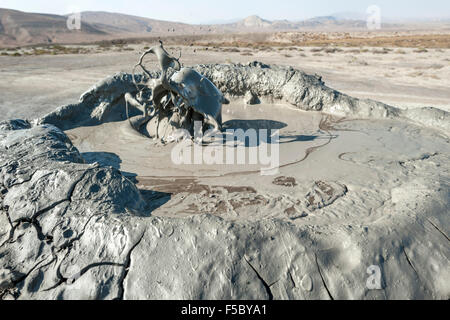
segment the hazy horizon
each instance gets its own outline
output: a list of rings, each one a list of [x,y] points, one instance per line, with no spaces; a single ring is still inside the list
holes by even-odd
[[[25,0],[18,2],[14,0],[0,0],[0,8],[13,9],[27,12],[57,14],[68,14],[73,12],[92,11],[102,11],[126,14],[160,20],[181,22],[194,24],[217,23],[233,21],[253,15],[257,15],[267,20],[281,20],[285,19],[293,21],[341,13],[352,13],[365,14],[367,8],[371,5],[376,5],[381,8],[382,18],[387,19],[438,19],[450,17],[450,2],[443,0],[430,0],[426,2],[415,0],[401,0],[395,1],[381,0],[377,1],[355,0],[340,1],[320,0],[313,1],[293,0],[278,0],[275,5],[273,1],[265,0],[254,1],[256,0],[244,1],[232,0],[213,3],[203,0],[181,1],[183,0],[160,1],[130,0],[126,1],[112,0],[108,1],[102,0],[93,2],[85,0],[76,1],[70,0],[62,0],[57,2],[46,0],[37,1]]]

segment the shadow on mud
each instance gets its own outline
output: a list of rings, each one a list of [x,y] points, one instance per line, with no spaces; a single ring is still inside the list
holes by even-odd
[[[109,166],[121,171],[122,175],[128,179],[135,184],[138,184],[137,174],[123,171],[120,170],[120,168],[122,161],[120,157],[117,154],[109,152],[86,152],[81,154],[85,161],[85,162],[89,164],[98,163],[102,166]],[[151,214],[155,210],[162,206],[170,200],[172,195],[171,193],[162,192],[151,190],[141,189],[137,188],[140,192],[142,197],[145,201],[147,205],[147,214]]]
[[[223,129],[224,139],[234,139],[235,143],[235,147],[245,145],[245,147],[258,147],[261,143],[270,144],[278,143],[282,144],[298,142],[309,142],[318,139],[330,139],[322,135],[303,135],[289,134],[279,135],[277,140],[270,136],[277,130],[280,130],[286,128],[287,124],[279,121],[259,119],[250,120],[244,119],[229,120],[223,124]],[[226,130],[240,130],[247,131],[244,135],[232,134],[227,134]],[[259,130],[267,130],[267,132],[262,132]],[[253,133],[246,130],[254,130]],[[337,136],[332,137],[336,138]]]

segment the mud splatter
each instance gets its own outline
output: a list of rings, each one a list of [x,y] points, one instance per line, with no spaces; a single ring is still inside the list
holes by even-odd
[[[297,185],[296,181],[294,177],[289,177],[281,176],[274,179],[272,183],[275,185],[288,187],[292,187],[297,186]]]
[[[334,203],[338,199],[344,196],[348,191],[347,186],[334,182],[330,182],[316,181],[312,187],[312,190],[306,194],[307,205],[308,209],[312,211],[316,210],[321,209]]]

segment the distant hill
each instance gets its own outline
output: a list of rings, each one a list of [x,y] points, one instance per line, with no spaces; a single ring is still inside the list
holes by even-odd
[[[21,11],[0,8],[0,47],[7,47],[37,44],[60,43],[83,43],[106,40],[129,38],[138,38],[173,35],[196,35],[234,33],[287,31],[362,31],[367,30],[363,14],[344,13],[298,21],[278,20],[273,21],[267,20],[255,15],[233,22],[219,24],[201,25],[195,25],[183,23],[158,20],[117,13],[90,11],[81,13],[81,30],[68,30],[67,25],[68,16],[21,12]],[[398,29],[405,28],[404,24],[383,24],[383,29]]]
[[[82,23],[88,24],[109,34],[127,35],[136,35],[143,36],[147,35],[176,34],[189,34],[202,31],[204,26],[197,25],[193,25],[182,23],[157,20],[135,16],[117,13],[87,11],[81,13],[81,19]]]
[[[337,30],[347,30],[362,29],[366,28],[366,20],[354,20],[340,19],[333,16],[329,16],[317,17],[301,21],[278,20],[272,21],[263,19],[258,16],[251,16],[235,23],[226,25],[225,28],[229,30],[233,28],[236,32],[254,30],[259,29],[259,31],[279,31],[286,30],[284,31],[303,30],[326,30],[330,29]]]
[[[68,15],[64,16],[36,13],[30,13],[14,10],[0,8],[0,46],[6,47],[37,44],[62,43],[80,43],[131,37],[144,37],[148,36],[175,35],[206,33],[209,31],[207,26],[195,25],[157,20],[122,14],[103,12],[81,12],[81,30],[69,30],[67,26]]]
[[[233,23],[222,26],[228,30],[237,32],[246,31],[261,31],[265,32],[269,31],[292,30],[298,29],[297,23],[294,23],[287,20],[281,20],[271,21],[263,19],[256,15],[254,15]]]
[[[103,38],[109,34],[88,24],[81,24],[81,30],[69,30],[67,27],[67,18],[63,16],[46,14],[28,13],[14,10],[4,9],[0,9],[0,45],[7,46],[41,43],[66,42],[77,42],[88,41]]]
[[[340,29],[344,30],[365,29],[367,26],[367,22],[364,20],[358,20],[340,19],[334,16],[323,16],[321,17],[317,17],[303,21],[299,23],[299,27],[317,28],[326,30],[327,29]]]
[[[256,15],[254,15],[246,18],[240,21],[239,21],[235,24],[237,28],[241,27],[246,28],[264,28],[269,27],[273,24],[272,23],[271,21],[265,20]]]

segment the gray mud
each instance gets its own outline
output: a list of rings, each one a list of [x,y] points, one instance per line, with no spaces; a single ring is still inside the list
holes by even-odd
[[[261,176],[258,168],[193,168],[174,174],[167,157],[171,146],[158,146],[127,128],[123,95],[134,90],[129,74],[119,74],[106,79],[81,96],[80,102],[66,106],[31,122],[16,120],[0,122],[0,298],[8,299],[450,299],[449,247],[450,153],[448,113],[433,108],[404,111],[375,101],[354,99],[329,88],[317,77],[286,67],[273,67],[254,63],[250,65],[213,65],[195,67],[219,87],[231,103],[224,106],[224,119],[242,125],[250,123],[253,114],[282,123],[278,128],[287,141],[281,146],[281,157],[286,159],[275,176]],[[378,270],[379,287],[367,285],[372,269]],[[246,105],[244,99],[250,90],[262,104]]]

